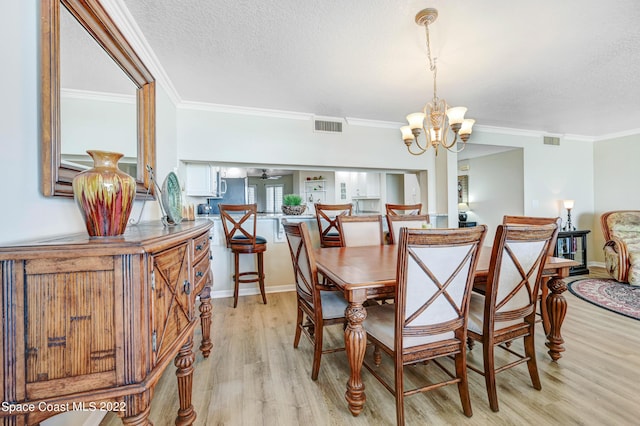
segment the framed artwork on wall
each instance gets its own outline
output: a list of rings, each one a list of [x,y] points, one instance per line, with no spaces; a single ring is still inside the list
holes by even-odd
[[[458,203],[468,203],[468,175],[459,175],[458,178]]]

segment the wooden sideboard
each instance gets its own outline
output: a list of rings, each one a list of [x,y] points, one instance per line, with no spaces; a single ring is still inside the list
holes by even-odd
[[[31,425],[62,412],[74,410],[93,410],[116,411],[125,425],[147,425],[153,389],[166,367],[174,360],[178,384],[180,407],[176,420],[177,425],[191,425],[197,417],[191,402],[194,354],[192,349],[194,331],[197,324],[196,295],[200,296],[200,316],[202,328],[201,351],[206,358],[212,349],[210,334],[211,314],[210,289],[212,284],[209,231],[213,224],[208,219],[165,228],[160,221],[130,226],[122,237],[90,238],[85,234],[67,235],[0,248],[2,331],[0,343],[0,371],[2,379],[0,419],[4,425]]]

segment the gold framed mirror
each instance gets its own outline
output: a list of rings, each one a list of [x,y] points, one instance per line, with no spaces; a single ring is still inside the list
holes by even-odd
[[[136,180],[138,198],[144,197],[148,193],[153,196],[154,191],[147,165],[155,170],[155,79],[105,10],[98,0],[41,0],[41,60],[42,64],[41,93],[41,112],[42,120],[41,143],[41,169],[42,189],[45,196],[73,197],[72,182],[75,175],[87,167],[82,161],[63,161],[67,144],[63,144],[61,113],[61,14],[69,13],[86,32],[89,38],[106,53],[117,69],[122,71],[132,84],[132,104],[128,108],[134,128],[131,142],[131,164],[126,165],[127,170]],[[92,145],[92,141],[86,141],[85,149],[101,149],[121,152],[121,150]],[[89,127],[95,134],[101,132]],[[106,126],[115,126],[110,123]]]

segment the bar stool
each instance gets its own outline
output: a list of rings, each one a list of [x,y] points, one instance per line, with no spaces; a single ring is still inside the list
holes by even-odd
[[[341,238],[337,222],[337,216],[351,216],[352,212],[352,204],[327,204],[315,203],[314,205],[318,227],[320,235],[320,239],[321,247],[339,247],[342,245]]]
[[[257,208],[256,204],[243,204],[239,205],[219,204],[220,215],[227,243],[227,247],[230,248],[234,255],[234,308],[237,306],[240,283],[245,283],[258,282],[263,302],[267,304],[265,292],[264,277],[263,254],[267,249],[267,242],[264,237],[256,235],[257,215]],[[257,271],[253,271],[239,272],[239,260],[240,254],[255,254],[257,255]]]

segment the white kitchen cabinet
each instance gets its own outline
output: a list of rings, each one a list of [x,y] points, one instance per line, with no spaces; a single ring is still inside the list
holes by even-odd
[[[380,173],[362,172],[350,172],[350,180],[351,194],[352,198],[365,197],[380,197]]]
[[[220,182],[220,175],[219,168],[207,163],[186,163],[186,178],[185,187],[186,195],[191,196],[220,197],[225,193],[224,182]]]

